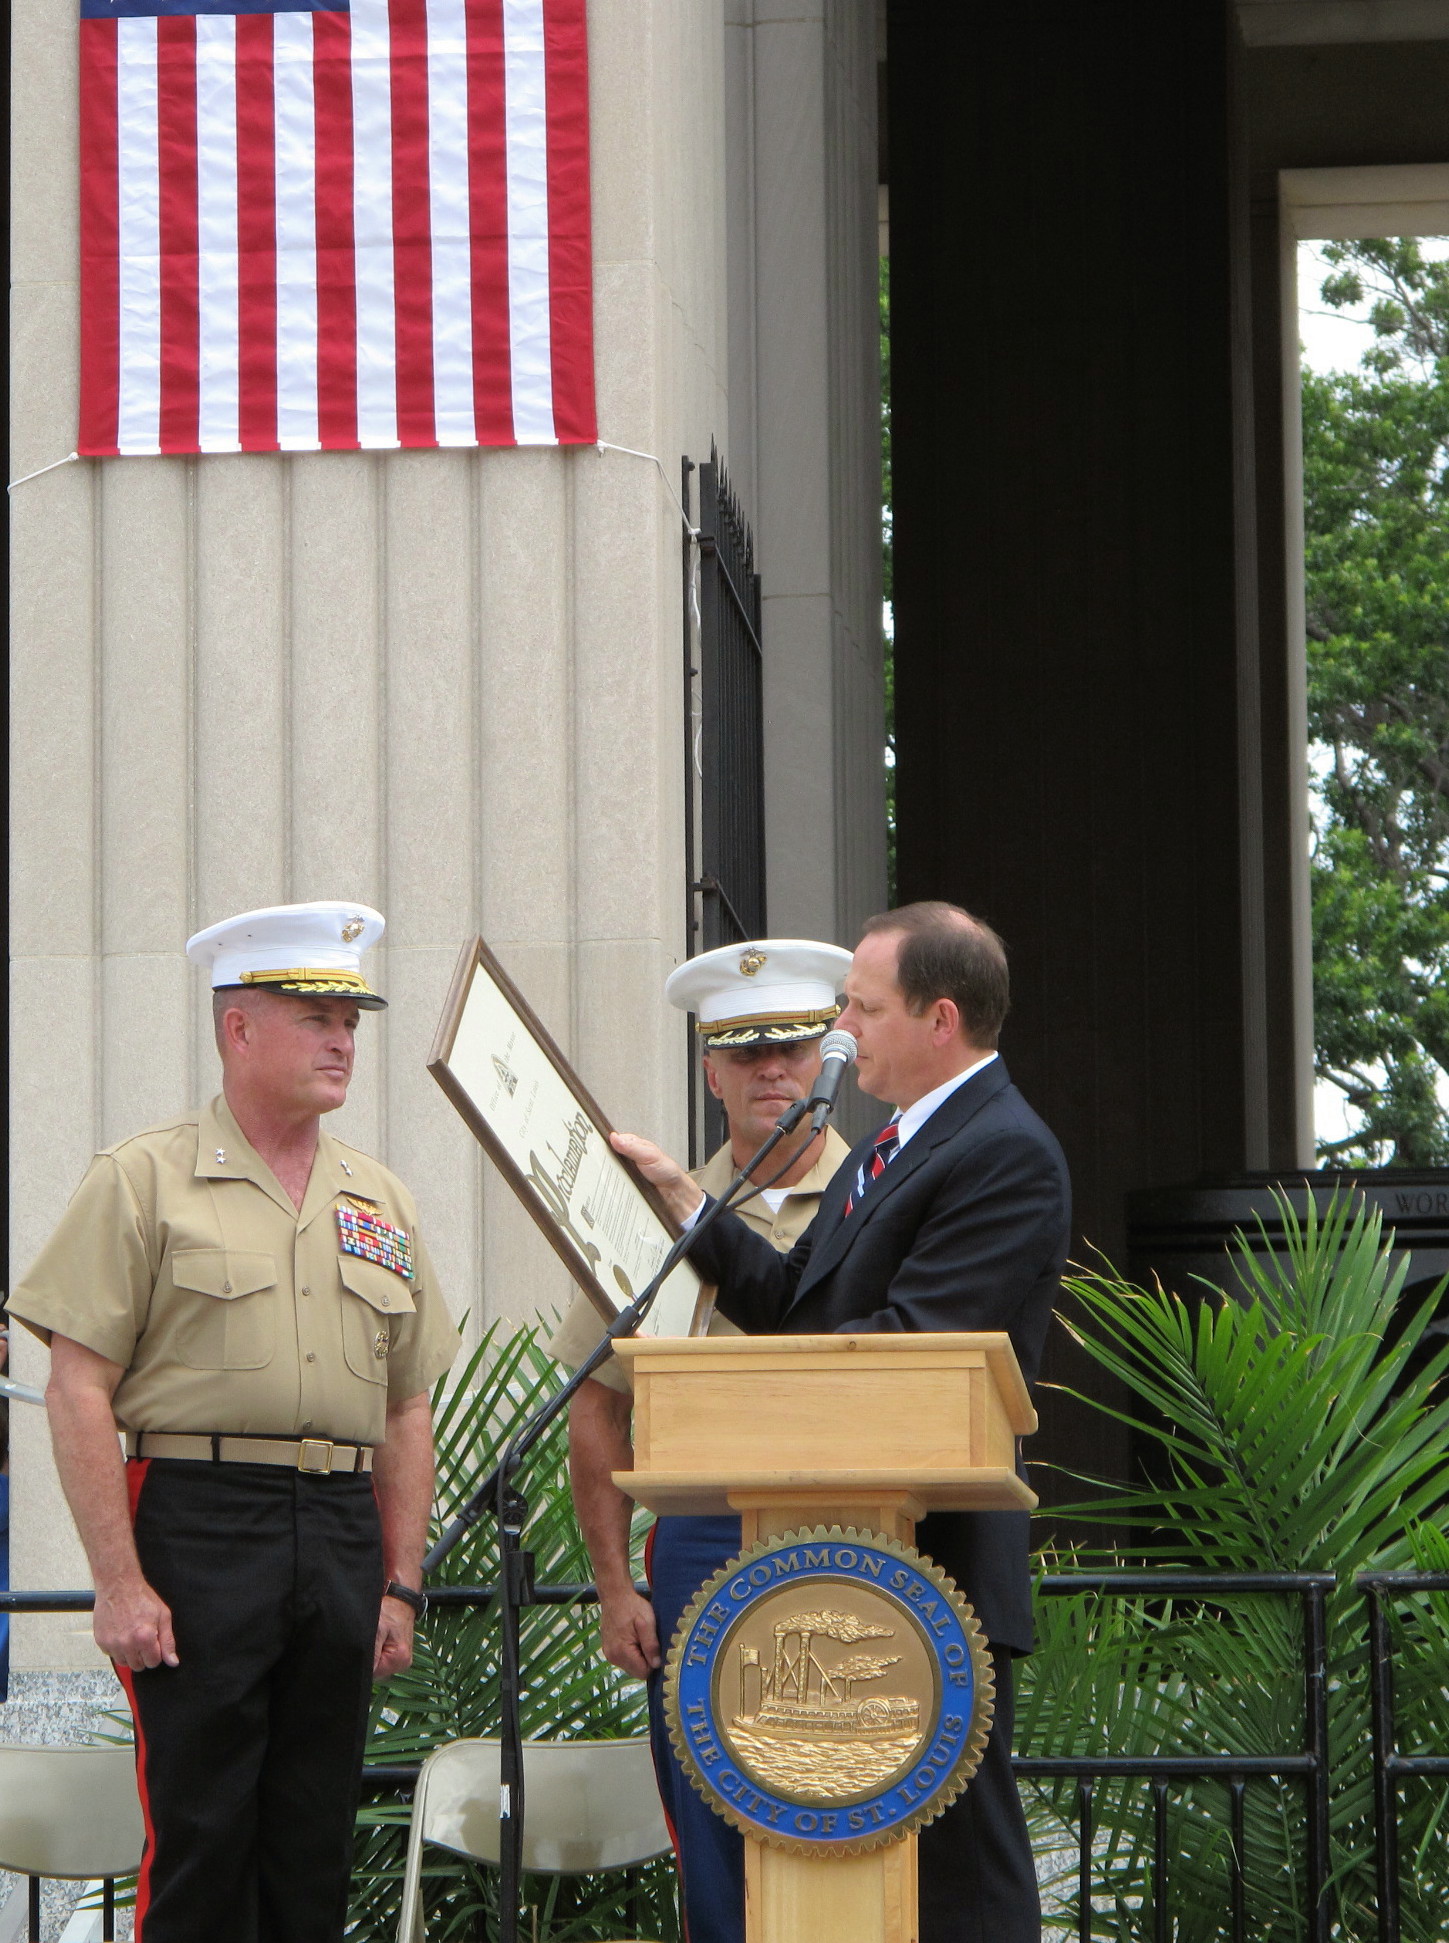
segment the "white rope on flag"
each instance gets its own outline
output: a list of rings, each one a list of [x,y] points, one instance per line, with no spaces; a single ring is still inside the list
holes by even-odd
[[[12,492],[15,488],[69,463],[79,460],[78,451],[73,451],[64,457],[39,468],[10,482],[7,486],[7,493]]]
[[[668,496],[678,512],[687,534],[693,544],[699,540],[699,529],[692,524],[678,495],[675,491],[664,466],[658,456],[653,454],[600,439],[596,441],[596,451],[601,457],[607,450],[645,460],[655,466],[665,487]]]

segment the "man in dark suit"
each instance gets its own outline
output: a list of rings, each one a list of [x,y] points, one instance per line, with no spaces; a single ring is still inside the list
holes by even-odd
[[[891,1120],[854,1150],[825,1191],[817,1218],[786,1257],[728,1214],[701,1237],[691,1259],[719,1287],[720,1310],[748,1333],[1006,1330],[1029,1386],[1034,1383],[1068,1245],[1070,1206],[1066,1163],[1053,1136],[1013,1086],[995,1047],[1009,1001],[1005,952],[992,930],[955,906],[926,902],[869,920],[845,981],[847,1005],[838,1025],[856,1036],[861,1090],[897,1108]],[[997,1688],[996,1719],[981,1769],[951,1809],[920,1833],[920,1943],[1038,1943],[1041,1917],[1029,1841],[1010,1766],[1013,1655],[1030,1652],[1032,1642],[1026,1513],[935,1513],[919,1526],[917,1544],[953,1576],[975,1608],[991,1644]],[[618,1134],[614,1143],[644,1168],[682,1223],[697,1222],[705,1198],[687,1175],[648,1141]]]

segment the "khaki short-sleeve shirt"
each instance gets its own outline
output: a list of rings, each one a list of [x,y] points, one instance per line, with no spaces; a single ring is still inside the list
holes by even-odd
[[[9,1301],[10,1310],[45,1340],[58,1332],[125,1368],[112,1403],[120,1427],[135,1430],[304,1436],[376,1445],[384,1436],[387,1405],[427,1390],[449,1366],[458,1345],[406,1188],[388,1169],[322,1130],[303,1206],[298,1210],[219,1097],[203,1110],[132,1137],[97,1155],[55,1232]],[[394,1265],[344,1250],[339,1210],[384,1240],[365,1244]]]
[[[744,1203],[738,1210],[740,1218],[782,1252],[789,1252],[814,1218],[824,1189],[850,1150],[833,1128],[827,1129],[820,1155],[811,1170],[790,1188],[777,1213],[759,1195]],[[552,1355],[571,1368],[578,1366],[595,1346],[606,1327],[592,1301],[580,1290],[547,1344]],[[728,1144],[691,1175],[709,1196],[722,1196],[734,1177],[735,1166]],[[592,1374],[597,1381],[623,1394],[631,1388],[620,1363],[612,1355]],[[717,1312],[711,1316],[709,1335],[741,1334],[735,1324]]]

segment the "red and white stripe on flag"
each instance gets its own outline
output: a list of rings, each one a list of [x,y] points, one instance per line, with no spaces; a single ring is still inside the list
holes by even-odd
[[[81,453],[94,455],[571,443],[595,440],[585,0],[187,0],[81,0]]]

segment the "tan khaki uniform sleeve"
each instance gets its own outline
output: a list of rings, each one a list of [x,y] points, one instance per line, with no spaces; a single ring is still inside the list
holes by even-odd
[[[549,1353],[570,1369],[575,1369],[596,1346],[607,1325],[590,1299],[581,1289],[547,1342]],[[592,1373],[592,1379],[622,1394],[630,1394],[631,1386],[612,1350],[604,1363]]]
[[[156,1274],[141,1205],[121,1165],[112,1154],[97,1155],[52,1235],[8,1302],[9,1310],[46,1342],[56,1332],[127,1368],[146,1320]]]
[[[429,1253],[420,1236],[414,1230],[414,1314],[397,1325],[388,1358],[388,1400],[395,1403],[430,1389],[452,1365],[460,1344],[457,1329],[447,1309]]]

